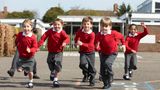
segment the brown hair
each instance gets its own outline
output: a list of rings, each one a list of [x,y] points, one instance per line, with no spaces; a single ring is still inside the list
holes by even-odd
[[[132,24],[130,25],[129,25],[128,29],[130,30],[132,26],[135,26],[137,30],[138,28],[136,24]]]
[[[82,21],[82,23],[87,22],[91,22],[89,23],[93,24],[93,19],[89,16],[85,17],[84,17]]]
[[[57,18],[53,21],[55,22],[53,22],[49,25],[53,25],[56,21],[59,21],[63,26],[64,24],[64,23],[62,19],[58,18]]]
[[[104,27],[105,27],[109,26],[107,25],[112,26],[112,22],[110,18],[109,17],[105,17],[100,20],[100,25]]]

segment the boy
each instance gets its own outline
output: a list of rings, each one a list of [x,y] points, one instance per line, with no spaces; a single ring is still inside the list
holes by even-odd
[[[82,70],[82,72],[84,76],[82,81],[85,82],[89,79],[90,84],[88,85],[93,86],[95,85],[95,79],[96,71],[94,66],[95,62],[95,52],[94,48],[95,50],[94,43],[95,36],[94,32],[92,32],[93,21],[91,17],[85,17],[84,19],[83,17],[82,24],[82,29],[81,29],[77,32],[76,33],[75,39],[73,40],[75,40],[75,44],[80,47],[79,54],[80,52],[80,62],[79,66]]]
[[[48,52],[47,63],[49,68],[51,72],[50,77],[51,80],[53,80],[53,85],[54,87],[58,87],[60,86],[58,81],[58,77],[60,73],[62,66],[63,49],[69,42],[70,42],[69,37],[63,29],[63,24],[64,24],[62,20],[58,18],[51,24],[53,24],[53,28],[52,28],[45,32],[38,43],[38,47],[40,47],[48,37],[48,41],[47,46],[48,50],[49,54]]]
[[[96,48],[100,53],[100,70],[101,68],[100,72],[101,74],[99,75],[102,75],[102,79],[103,83],[104,84],[103,89],[107,89],[111,87],[111,83],[113,80],[113,75],[112,66],[117,56],[118,49],[117,45],[118,46],[119,41],[121,42],[123,46],[123,50],[125,50],[125,45],[124,47],[125,42],[122,34],[118,32],[115,30],[111,30],[112,26],[112,23],[110,19],[111,18],[105,17],[101,19],[100,23],[101,31],[100,29],[101,33],[100,31],[96,36],[95,42]]]

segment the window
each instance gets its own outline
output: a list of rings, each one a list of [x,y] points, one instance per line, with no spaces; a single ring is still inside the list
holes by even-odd
[[[156,2],[155,4],[155,8],[158,9],[160,9],[160,3]]]

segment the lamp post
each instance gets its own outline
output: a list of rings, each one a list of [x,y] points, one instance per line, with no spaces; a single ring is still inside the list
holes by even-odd
[[[132,11],[129,11],[128,14],[128,24],[132,24],[131,23]]]

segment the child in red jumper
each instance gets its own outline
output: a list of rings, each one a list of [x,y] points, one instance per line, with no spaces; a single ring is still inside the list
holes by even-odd
[[[131,24],[129,27],[129,32],[127,37],[126,38],[126,45],[125,60],[125,65],[124,69],[125,71],[125,75],[122,77],[126,80],[130,80],[130,77],[132,77],[133,71],[131,70],[135,70],[137,69],[136,65],[137,63],[137,59],[136,52],[137,54],[140,39],[141,39],[148,34],[148,30],[145,24],[143,23],[141,23],[142,27],[144,28],[144,32],[137,32],[138,29],[136,25],[135,24]]]
[[[19,61],[17,63],[17,71],[21,72],[21,71],[25,70],[24,71],[28,73],[29,79],[29,83],[25,86],[28,88],[33,88],[33,67],[35,63],[34,56],[34,55],[37,50],[37,44],[36,37],[32,32],[32,21],[28,19],[26,19],[25,21],[24,19],[23,26],[23,32],[18,33],[16,40],[16,43],[19,54]]]
[[[53,85],[54,87],[58,87],[60,86],[58,81],[58,77],[62,67],[62,61],[63,53],[63,49],[70,41],[69,37],[63,29],[63,24],[64,24],[62,20],[58,18],[52,23],[53,26],[54,27],[50,29],[45,32],[42,36],[39,42],[38,43],[39,48],[44,42],[48,37],[47,49],[48,47],[48,53],[49,51],[47,59],[48,66],[51,72],[50,79],[53,80]]]
[[[95,84],[95,79],[96,71],[94,66],[95,62],[95,49],[94,44],[95,34],[96,33],[92,32],[93,21],[91,17],[84,17],[82,21],[82,27],[78,32],[77,30],[75,38],[74,41],[75,39],[75,44],[79,46],[80,48],[79,52],[80,54],[80,62],[79,66],[82,70],[82,72],[84,76],[82,81],[84,82],[88,81],[88,77],[89,78],[90,86],[94,86]]]
[[[125,51],[125,43],[123,35],[115,30],[111,30],[112,26],[112,23],[110,19],[111,18],[105,17],[101,19],[100,24],[101,29],[99,33],[96,36],[95,42],[95,46],[96,50],[98,50],[100,53],[100,75],[102,75],[102,79],[103,83],[104,84],[103,89],[107,89],[111,87],[111,83],[113,80],[113,75],[112,66],[117,56],[118,50],[118,43],[121,42],[123,46],[123,50]]]

